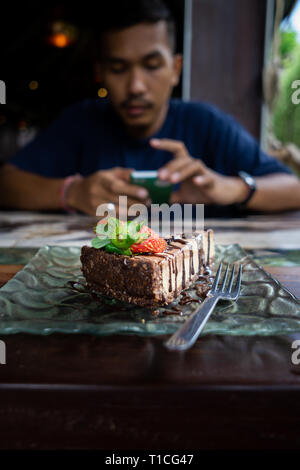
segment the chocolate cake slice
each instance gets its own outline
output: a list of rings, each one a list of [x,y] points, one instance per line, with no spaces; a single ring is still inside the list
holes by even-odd
[[[167,248],[163,253],[149,254],[140,254],[131,256],[109,253],[104,250],[86,246],[82,247],[81,255],[82,271],[87,283],[88,288],[125,302],[143,306],[154,306],[165,305],[173,301],[182,291],[190,286],[211,264],[214,254],[213,230],[208,230],[200,233],[173,237],[167,240],[168,244]]]

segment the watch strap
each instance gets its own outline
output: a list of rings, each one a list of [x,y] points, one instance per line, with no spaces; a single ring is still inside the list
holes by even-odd
[[[245,183],[248,187],[249,188],[249,192],[245,200],[240,203],[239,205],[243,207],[244,206],[247,204],[252,197],[256,190],[256,183],[254,177],[243,171],[239,171],[238,175]]]

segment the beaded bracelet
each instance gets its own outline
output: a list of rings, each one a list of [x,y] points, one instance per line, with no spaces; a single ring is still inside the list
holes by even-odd
[[[72,175],[67,177],[64,179],[60,189],[60,199],[61,205],[64,210],[69,213],[75,214],[77,212],[73,208],[69,207],[66,201],[67,193],[70,186],[73,181],[76,180],[82,179],[82,176],[79,174],[75,174],[77,175]]]

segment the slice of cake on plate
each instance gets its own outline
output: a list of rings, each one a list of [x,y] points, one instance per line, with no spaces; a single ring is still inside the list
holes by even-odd
[[[93,247],[83,246],[81,253],[82,272],[87,282],[88,288],[119,300],[143,306],[154,306],[165,305],[175,300],[182,291],[190,286],[211,265],[214,254],[214,243],[212,230],[172,237],[168,239],[161,238],[151,229],[133,221],[126,224],[114,218],[110,223],[106,221],[96,227],[96,238],[92,241]]]

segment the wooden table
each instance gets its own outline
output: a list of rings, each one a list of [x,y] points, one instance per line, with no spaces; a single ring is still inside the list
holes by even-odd
[[[0,338],[6,342],[6,365],[0,365],[0,448],[52,449],[57,448],[138,449],[183,449],[300,448],[299,422],[300,418],[300,365],[293,365],[291,361],[292,350],[291,345],[300,335],[267,337],[257,336],[203,336],[192,349],[186,352],[169,352],[163,346],[164,336],[150,337],[119,335],[103,337],[55,334],[47,337],[19,334]],[[238,221],[211,221],[219,240],[241,227],[240,235],[254,240],[258,222],[250,219],[243,223]],[[267,267],[270,272],[296,295],[300,296],[300,266],[291,268]],[[0,270],[0,284],[4,283],[23,266],[1,265]],[[297,231],[298,216],[290,215],[285,219],[284,230]],[[274,216],[265,223],[262,239],[266,239],[271,222],[278,228],[281,222]]]

